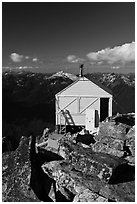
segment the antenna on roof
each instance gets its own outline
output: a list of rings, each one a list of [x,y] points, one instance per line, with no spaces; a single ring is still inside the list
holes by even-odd
[[[83,70],[84,64],[81,64],[80,66],[79,73],[79,77],[83,77]]]

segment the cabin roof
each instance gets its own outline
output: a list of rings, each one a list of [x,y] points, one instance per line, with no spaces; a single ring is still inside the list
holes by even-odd
[[[112,91],[103,85],[99,82],[93,79],[91,80],[87,79],[89,78],[83,77],[78,78],[75,82],[74,82],[62,90],[56,94],[56,96],[61,95],[72,95],[68,93],[68,90],[71,90],[73,93],[73,86],[75,86],[78,82],[79,84],[77,85],[81,88],[79,89],[83,88],[84,89],[83,92],[85,89],[85,93],[83,94],[91,95],[95,95],[98,93],[94,94],[96,93],[91,94],[91,91],[89,90],[92,90],[87,88],[91,88],[89,86],[94,84],[94,86],[96,89],[97,91],[97,89],[103,92],[104,96],[105,94],[108,95],[112,95]],[[77,86],[77,90],[79,90],[79,92],[80,92],[82,91],[78,89],[78,87]],[[62,93],[64,92],[65,94]],[[90,83],[91,81],[91,85]],[[80,95],[80,93],[78,94]],[[75,91],[76,93],[76,90]]]

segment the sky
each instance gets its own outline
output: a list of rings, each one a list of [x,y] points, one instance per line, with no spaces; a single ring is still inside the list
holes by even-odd
[[[126,73],[135,71],[135,6],[134,2],[55,2],[2,2],[2,61],[3,69],[9,69],[30,70],[34,72],[56,72],[60,70],[63,70],[67,72],[78,73],[80,63],[84,63],[84,72],[117,72]]]

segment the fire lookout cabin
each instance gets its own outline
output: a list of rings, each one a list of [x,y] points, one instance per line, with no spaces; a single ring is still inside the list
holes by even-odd
[[[56,111],[56,126],[60,132],[61,133],[64,129],[65,131],[67,126],[81,126],[83,127],[91,133],[97,130],[99,126],[99,122],[103,121],[106,117],[111,116],[112,116],[112,93],[104,87],[101,86],[103,85],[96,85],[99,84],[88,79],[82,75],[82,69],[80,69],[80,72],[78,80],[77,80],[73,83],[55,95]]]

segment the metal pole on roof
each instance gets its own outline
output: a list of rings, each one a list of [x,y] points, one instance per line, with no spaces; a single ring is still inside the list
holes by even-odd
[[[80,66],[79,73],[79,77],[83,77],[83,70],[84,64],[81,64]]]

